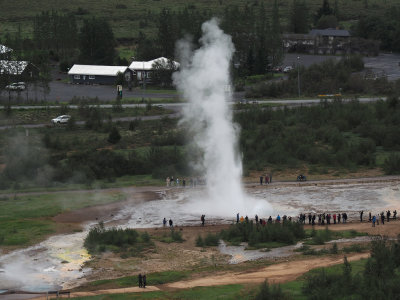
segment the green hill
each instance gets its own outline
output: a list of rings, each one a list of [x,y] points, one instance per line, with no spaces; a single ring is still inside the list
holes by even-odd
[[[119,0],[38,0],[34,1],[28,0],[0,0],[0,37],[9,32],[17,32],[19,25],[24,36],[30,36],[32,32],[32,25],[34,16],[45,10],[57,10],[61,12],[75,14],[79,20],[89,16],[98,16],[106,18],[112,26],[117,39],[122,40],[135,38],[140,30],[150,36],[156,34],[156,25],[161,8],[168,8],[173,11],[177,11],[186,8],[203,11],[208,10],[217,16],[221,14],[227,6],[237,5],[242,7],[246,5],[259,6],[262,1],[222,0],[131,0],[127,1]],[[396,0],[337,0],[340,14],[341,24],[348,27],[356,21],[361,15],[378,14],[383,14],[385,10],[392,5],[400,7],[400,1]],[[278,0],[282,25],[286,24],[292,0]],[[322,4],[322,0],[309,0],[305,1],[310,9],[311,17]],[[273,0],[264,0],[266,8],[270,13]],[[334,0],[330,0],[330,6],[334,6]]]

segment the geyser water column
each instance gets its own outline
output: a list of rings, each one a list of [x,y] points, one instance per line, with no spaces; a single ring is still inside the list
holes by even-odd
[[[270,204],[264,201],[250,199],[244,192],[242,184],[242,165],[237,146],[239,128],[232,123],[232,112],[228,103],[231,96],[226,91],[226,87],[230,85],[230,64],[234,49],[231,37],[223,32],[219,27],[216,18],[202,24],[203,37],[200,39],[201,47],[193,52],[190,41],[182,40],[177,45],[181,61],[180,71],[174,74],[174,83],[183,94],[184,98],[188,100],[189,104],[184,110],[184,116],[182,121],[190,127],[189,133],[196,148],[201,150],[202,155],[200,161],[196,161],[196,168],[203,173],[206,179],[206,195],[194,201],[190,201],[192,205],[187,205],[191,210],[196,209],[200,213],[216,216],[234,216],[238,212],[242,214],[265,213],[271,210]]]

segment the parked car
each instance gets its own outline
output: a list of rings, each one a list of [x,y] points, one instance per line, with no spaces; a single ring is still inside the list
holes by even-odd
[[[297,181],[306,181],[307,180],[305,175],[301,174],[297,176]]]
[[[287,73],[293,70],[293,67],[291,66],[286,66],[283,70],[284,73]]]
[[[18,91],[25,90],[26,86],[25,82],[17,82],[6,86],[5,88],[8,90]]]
[[[69,115],[63,115],[59,116],[51,120],[51,122],[54,124],[52,125],[61,124],[67,124],[68,122],[71,118],[71,116]]]

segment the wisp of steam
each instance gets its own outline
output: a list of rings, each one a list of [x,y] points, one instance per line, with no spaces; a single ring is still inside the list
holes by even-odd
[[[177,47],[181,62],[181,70],[174,74],[174,83],[190,103],[184,110],[184,116],[182,121],[190,127],[189,131],[193,142],[202,155],[200,161],[196,161],[196,168],[202,172],[206,180],[206,194],[199,199],[190,199],[188,208],[197,210],[201,213],[205,213],[212,216],[235,216],[237,212],[241,214],[266,214],[272,211],[271,206],[264,200],[255,200],[245,194],[242,184],[242,164],[237,145],[239,129],[232,121],[232,112],[228,103],[231,95],[226,92],[226,87],[230,85],[230,64],[234,49],[231,37],[223,32],[219,27],[216,18],[202,24],[203,37],[200,39],[201,47],[193,52],[190,41],[184,40],[178,42]]]

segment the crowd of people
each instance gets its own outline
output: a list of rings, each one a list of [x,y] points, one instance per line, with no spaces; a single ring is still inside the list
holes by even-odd
[[[185,179],[187,178],[178,179],[180,178],[175,178],[172,176],[166,178],[166,186],[169,187],[187,187],[185,186],[195,187],[198,185],[203,185],[205,184],[205,180],[204,178],[194,177],[189,178],[189,180]]]
[[[396,219],[397,217],[397,210],[394,210],[392,215],[391,210],[387,210],[386,213],[383,210],[382,212],[375,215],[372,215],[370,211],[369,214],[369,219],[368,221],[372,223],[372,227],[375,227],[375,225],[379,225],[379,220],[380,220],[382,225],[384,225],[385,221],[385,215],[386,217],[386,221],[389,222],[392,216],[392,219]],[[360,214],[360,219],[361,223],[363,221],[362,219],[363,211],[361,211]]]
[[[348,218],[348,214],[345,212],[341,213],[328,213],[314,214],[310,213],[306,214],[300,213],[298,217],[294,221],[291,216],[283,215],[282,217],[278,214],[275,218],[270,217],[264,219],[259,217],[258,215],[255,215],[254,220],[256,224],[258,223],[262,225],[275,223],[279,223],[289,221],[289,222],[296,221],[304,225],[308,222],[309,225],[329,225],[334,224],[347,223]],[[389,210],[373,216],[370,211],[369,216],[369,222],[372,222],[372,226],[379,225],[379,218],[384,225],[385,219],[388,223],[391,218],[396,220],[397,216],[397,212],[395,209],[392,214]],[[241,216],[237,212],[236,219],[236,223],[248,223],[250,219],[248,216]],[[363,222],[363,211],[360,211],[360,221]]]

